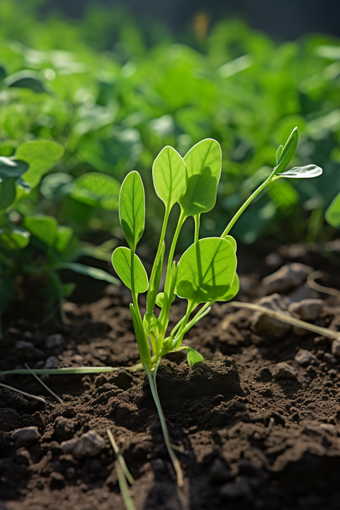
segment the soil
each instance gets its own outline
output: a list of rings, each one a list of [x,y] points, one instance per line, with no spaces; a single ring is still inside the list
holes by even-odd
[[[279,340],[258,335],[251,327],[252,312],[218,304],[187,336],[186,343],[201,352],[206,361],[189,368],[183,355],[169,356],[157,373],[159,392],[171,437],[184,471],[185,481],[183,489],[178,488],[163,440],[158,417],[144,373],[132,373],[123,368],[114,373],[97,375],[50,376],[44,380],[64,401],[58,404],[32,376],[3,377],[1,381],[47,399],[47,405],[13,393],[6,389],[0,389],[0,510],[107,510],[124,508],[117,481],[113,452],[105,430],[110,428],[135,480],[130,492],[137,510],[240,509],[340,509],[340,360],[331,354],[331,340],[310,333],[292,330]],[[127,306],[130,297],[124,292],[108,286],[105,297],[94,303],[82,305],[67,304],[68,325],[56,319],[43,326],[20,320],[6,327],[0,350],[0,369],[44,366],[47,359],[58,367],[75,366],[129,366],[138,362],[138,351]],[[255,272],[242,275],[239,300],[252,302],[263,295],[261,279],[288,261],[304,262],[316,269],[322,269],[330,276],[327,284],[340,289],[339,254],[334,247],[330,257],[315,247],[307,248],[299,245],[282,248],[259,263]],[[97,456],[79,459],[63,451],[61,442],[80,436],[90,430],[96,431],[105,441],[105,446]],[[340,303],[336,298],[318,294],[324,301],[324,307],[314,324],[340,330]],[[12,430],[29,426],[38,426],[39,436],[30,440],[13,439]],[[285,379],[274,377],[278,362],[287,362],[297,375]],[[300,348],[310,351],[316,358],[302,367],[294,359]],[[172,321],[178,320],[183,314],[182,304],[177,304]]]

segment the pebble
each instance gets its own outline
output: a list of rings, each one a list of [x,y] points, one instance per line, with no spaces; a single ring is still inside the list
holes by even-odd
[[[304,299],[299,302],[295,303],[291,303],[288,308],[288,311],[295,314],[300,318],[305,321],[311,321],[317,319],[317,318],[322,310],[324,304],[322,300],[318,299]]]
[[[60,334],[53,334],[49,336],[48,336],[45,342],[45,344],[46,348],[51,349],[56,347],[60,347],[64,342],[64,339],[62,335]]]
[[[251,326],[254,331],[259,335],[278,339],[283,337],[291,330],[291,325],[269,316],[261,312],[255,312],[252,319]],[[276,293],[260,299],[257,304],[277,312],[284,313],[282,300],[279,294]]]
[[[286,298],[289,303],[292,303],[299,302],[306,299],[318,299],[319,297],[319,293],[315,290],[310,287],[307,283],[305,283],[292,291]]]
[[[295,379],[297,375],[297,371],[291,366],[288,363],[284,362],[279,362],[274,368],[272,372],[272,376],[273,375],[275,379]]]
[[[314,363],[317,361],[317,357],[309,351],[304,349],[300,349],[297,354],[296,353],[295,360],[299,365],[304,366],[311,365],[309,364]]]
[[[340,338],[336,338],[338,339],[333,340],[332,345],[332,354],[337,357],[340,357]]]
[[[90,430],[79,438],[75,438],[61,443],[64,454],[71,453],[77,458],[89,457],[93,457],[99,454],[105,446],[103,438],[93,430]]]
[[[329,365],[333,365],[337,364],[337,361],[334,355],[330,353],[325,353],[324,355],[324,359]]]
[[[279,270],[273,273],[262,280],[262,285],[267,294],[278,292],[286,292],[299,286],[303,283],[307,276],[309,274],[314,270],[310,267],[300,263],[288,263],[280,268]]]
[[[252,491],[248,481],[243,479],[233,482],[229,482],[222,486],[220,490],[220,496],[231,499],[240,499],[238,498],[249,499],[252,495]]]
[[[50,481],[51,487],[58,488],[63,487],[64,485],[65,480],[63,474],[58,472],[52,472],[50,476]]]
[[[27,427],[19,429],[14,430],[11,434],[11,439],[16,441],[22,444],[28,445],[40,439],[40,435],[37,427],[35,426],[29,426],[31,427]]]
[[[31,460],[30,455],[30,453],[24,448],[19,448],[16,453],[15,455],[14,462],[21,464],[29,465]]]
[[[58,363],[58,358],[55,356],[51,356],[47,358],[46,362],[44,367],[47,369],[53,368],[57,367]]]

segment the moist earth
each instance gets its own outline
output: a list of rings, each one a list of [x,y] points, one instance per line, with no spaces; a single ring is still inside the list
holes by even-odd
[[[121,368],[117,372],[95,375],[44,376],[44,381],[64,402],[59,404],[32,376],[2,377],[0,381],[46,399],[47,404],[16,394],[4,388],[0,388],[0,510],[62,510],[124,509],[115,469],[115,457],[106,432],[110,429],[135,480],[130,492],[137,509],[201,510],[206,509],[340,509],[340,351],[330,339],[310,332],[269,321],[267,330],[265,319],[248,310],[241,310],[226,304],[215,304],[208,315],[187,334],[186,344],[200,351],[206,361],[189,369],[183,354],[170,355],[160,367],[157,378],[160,396],[172,441],[184,472],[184,488],[178,488],[162,435],[159,421],[145,374]],[[65,308],[69,323],[55,319],[44,325],[18,320],[6,326],[0,350],[0,370],[31,367],[102,366],[127,367],[138,363],[138,352],[128,308],[129,295],[121,289],[107,287],[105,296],[95,303],[79,305],[68,303]],[[320,283],[340,289],[339,244],[326,247],[285,246],[258,262],[254,272],[241,273],[241,288],[237,301],[255,302],[261,299],[263,304],[292,314],[304,307],[295,304],[307,299],[315,304],[303,313],[314,313],[313,324],[340,331],[340,299],[313,290],[298,276],[290,287],[268,296],[268,281],[264,278],[287,264],[303,264],[326,273]],[[68,441],[79,438],[93,430],[99,447],[77,454],[66,447]],[[183,305],[175,304],[171,319],[175,322],[184,315]]]

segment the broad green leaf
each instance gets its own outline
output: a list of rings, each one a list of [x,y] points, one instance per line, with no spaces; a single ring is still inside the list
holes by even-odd
[[[186,155],[184,159],[187,168],[188,178],[188,184],[186,193],[179,202],[185,216],[192,216],[210,211],[215,206],[217,192],[217,188],[221,172],[221,156],[222,158],[221,148],[217,141],[210,139],[205,139],[194,146]]]
[[[236,254],[237,250],[237,245],[236,241],[231,235],[227,235],[224,239],[230,242],[233,248],[234,253]]]
[[[328,208],[325,215],[326,220],[332,227],[336,228],[340,228],[340,193],[338,193]]]
[[[43,175],[54,166],[57,161],[62,157],[64,150],[62,146],[55,142],[43,140],[39,140],[35,141],[26,142],[19,146],[15,154],[15,159],[22,160],[29,164],[29,168],[23,175],[23,179],[33,188],[38,185]],[[18,193],[19,199],[24,193],[21,189]]]
[[[176,203],[183,197],[186,192],[188,179],[186,167],[182,158],[175,149],[167,145],[159,154],[155,160],[152,168],[154,186],[157,194],[164,203],[167,209],[171,209],[175,203]]]
[[[300,167],[295,167],[282,173],[277,173],[276,175],[281,177],[290,178],[312,178],[320,176],[323,172],[322,168],[319,167],[313,164],[312,164]]]
[[[0,181],[5,182],[7,179],[18,178],[28,170],[28,165],[26,162],[5,157],[0,157]]]
[[[29,70],[22,70],[10,75],[5,78],[4,83],[7,87],[23,88],[27,88],[37,93],[48,93],[48,92],[43,83],[40,79],[39,74]]]
[[[76,199],[82,202],[87,203],[90,205],[97,205],[107,210],[111,210],[112,211],[117,210],[120,186],[119,182],[117,180],[106,174],[95,172],[90,172],[79,177],[74,181],[71,196]]]
[[[189,348],[187,351],[187,361],[190,367],[199,362],[204,362],[204,359],[202,355],[197,351],[192,348]]]
[[[145,220],[145,202],[144,189],[141,177],[138,172],[132,171],[127,175],[122,184],[119,197],[119,216],[122,229],[125,237],[132,251],[135,251],[136,247],[144,232]]]
[[[16,178],[11,178],[13,179],[8,179],[3,182],[0,182],[0,211],[4,211],[15,201],[16,195]]]
[[[275,173],[281,172],[285,170],[293,157],[294,157],[298,143],[298,129],[296,126],[292,132],[289,137],[284,147],[280,152],[280,156],[278,160],[277,165],[275,169]]]
[[[229,241],[221,238],[206,238],[200,240],[192,245],[182,256],[178,264],[178,272],[175,292],[178,296],[186,299],[196,305],[207,302],[211,302],[222,300],[229,290],[234,280],[236,268],[236,257],[233,247]]]
[[[0,229],[0,241],[4,242],[9,248],[14,250],[17,249],[23,249],[29,244],[30,240],[30,233],[25,229],[18,227],[13,226],[9,227],[4,227]]]
[[[56,239],[55,242],[55,247],[57,251],[62,252],[66,249],[71,239],[73,234],[73,230],[71,227],[65,226],[58,226]]]
[[[79,263],[73,263],[59,263],[54,265],[52,269],[68,269],[80,274],[102,281],[104,281],[116,285],[120,285],[120,282],[113,276],[105,271],[98,268],[93,267],[84,265]]]
[[[226,295],[220,300],[223,301],[229,301],[235,297],[238,293],[240,284],[238,275],[235,272],[235,276],[232,284]]]
[[[45,243],[49,246],[53,246],[55,242],[57,236],[58,230],[58,225],[57,221],[54,217],[43,215],[38,215],[36,216],[26,216],[24,220],[23,225],[30,233]]]
[[[123,247],[119,247],[114,250],[112,257],[112,263],[115,270],[118,275],[126,287],[132,290],[131,273],[131,250],[127,248]],[[135,292],[138,294],[146,292],[148,288],[148,279],[146,271],[141,261],[135,253],[133,257],[134,265],[134,284]]]

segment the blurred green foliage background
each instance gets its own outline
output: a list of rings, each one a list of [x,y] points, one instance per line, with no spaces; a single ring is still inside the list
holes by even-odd
[[[64,154],[41,168],[27,188],[16,185],[16,199],[0,209],[0,244],[8,255],[8,229],[24,228],[26,218],[41,214],[56,218],[59,224],[72,230],[58,261],[74,260],[81,254],[86,253],[105,259],[111,248],[110,238],[122,238],[116,211],[119,186],[126,174],[134,168],[139,171],[147,188],[147,230],[142,242],[150,249],[157,243],[164,208],[153,192],[151,170],[153,161],[164,145],[171,145],[183,155],[194,143],[211,136],[220,142],[223,152],[223,169],[216,208],[203,219],[201,236],[220,235],[233,214],[275,164],[275,151],[296,125],[300,130],[300,140],[295,163],[304,164],[315,163],[324,169],[323,176],[311,181],[279,182],[272,184],[268,192],[249,208],[231,232],[239,242],[250,244],[264,236],[274,236],[278,242],[295,241],[327,241],[337,232],[324,222],[324,212],[340,188],[340,40],[324,35],[308,35],[294,42],[277,43],[238,20],[223,20],[211,28],[204,14],[196,15],[191,28],[178,43],[164,26],[156,23],[140,25],[123,10],[94,6],[81,21],[70,21],[54,14],[39,19],[34,2],[19,3],[9,0],[0,2],[0,157],[19,156],[22,144],[42,140],[59,143],[64,149]],[[184,236],[180,241],[185,248],[192,242]],[[87,252],[78,240],[87,241]],[[36,231],[27,229],[34,239]],[[49,151],[53,154],[53,142]]]

